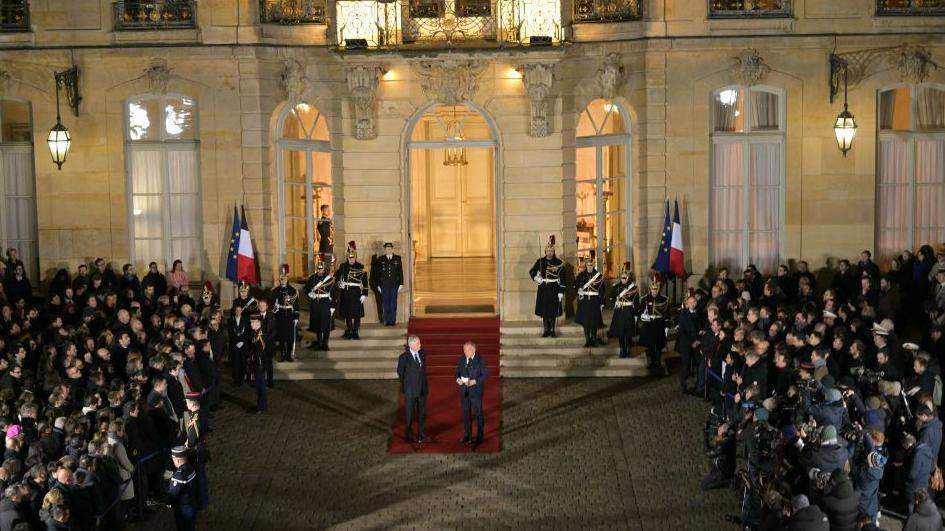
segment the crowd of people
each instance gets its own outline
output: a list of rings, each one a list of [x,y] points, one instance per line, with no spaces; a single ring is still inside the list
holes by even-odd
[[[767,277],[751,265],[735,280],[723,269],[687,297],[678,317],[677,349],[681,356],[680,389],[711,403],[703,440],[710,470],[702,485],[704,489],[732,488],[737,494],[735,522],[747,529],[878,530],[880,510],[906,520],[905,529],[942,529],[942,519],[935,501],[945,485],[942,479],[942,368],[945,364],[945,243],[934,250],[926,245],[914,253],[906,251],[883,267],[873,261],[870,251],[863,251],[857,261],[839,260],[837,266],[813,273],[802,260],[792,269],[783,264]]]
[[[128,521],[141,519],[164,506],[172,506],[178,529],[193,529],[197,513],[209,503],[207,437],[220,404],[219,381],[228,347],[222,312],[212,291],[206,286],[198,301],[189,296],[187,276],[178,260],[165,276],[154,262],[140,279],[133,265],[125,264],[117,274],[100,258],[90,265],[80,264],[75,271],[60,269],[49,282],[44,298],[39,296],[14,248],[0,264],[0,429],[5,435],[5,451],[0,469],[0,531],[48,529],[63,530],[123,529]]]

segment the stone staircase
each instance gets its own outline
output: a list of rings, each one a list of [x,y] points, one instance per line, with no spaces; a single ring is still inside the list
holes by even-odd
[[[314,339],[314,334],[305,330],[303,339],[296,344],[296,362],[275,362],[274,378],[280,380],[303,380],[322,379],[327,380],[350,379],[396,379],[396,369],[398,357],[405,349],[406,339],[406,324],[400,324],[392,328],[374,323],[361,325],[360,340],[342,340],[344,330],[343,325],[332,332],[328,351],[314,351],[307,348],[308,343]],[[308,323],[308,315],[303,315],[300,323]]]

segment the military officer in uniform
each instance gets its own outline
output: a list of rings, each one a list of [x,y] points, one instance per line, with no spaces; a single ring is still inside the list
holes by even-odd
[[[250,317],[250,323],[252,342],[249,350],[248,367],[248,372],[254,375],[257,399],[256,414],[264,414],[267,410],[267,391],[266,379],[267,375],[265,363],[266,351],[266,344],[263,327],[263,317],[259,314],[252,314]]]
[[[357,261],[356,246],[355,241],[349,241],[346,255],[347,259],[345,263],[340,266],[334,277],[338,288],[339,312],[346,322],[346,328],[343,339],[360,339],[359,334],[360,321],[364,314],[363,304],[366,299],[368,291],[367,276],[364,266]]]
[[[333,254],[333,250],[334,226],[331,218],[330,207],[328,204],[323,204],[320,207],[321,216],[317,221],[317,225],[316,229],[318,234],[319,245],[318,250],[319,254]]]
[[[397,303],[398,295],[403,287],[403,270],[401,257],[393,253],[393,245],[390,241],[384,244],[384,255],[378,257],[373,267],[377,267],[377,287],[380,293],[383,306],[383,321],[386,326],[394,326],[397,314]]]
[[[232,315],[228,327],[228,331],[230,347],[229,351],[233,374],[233,381],[236,386],[241,386],[244,380],[250,376],[246,373],[246,366],[247,354],[251,340],[249,332],[249,314],[237,300],[232,309]]]
[[[632,339],[636,332],[636,322],[639,305],[639,289],[631,279],[631,262],[625,262],[619,281],[614,284],[612,291],[614,302],[614,312],[609,330],[609,336],[618,338],[620,349],[620,358],[628,358],[632,344]]]
[[[198,499],[197,507],[203,509],[208,505],[209,491],[208,479],[206,471],[206,464],[210,458],[206,440],[207,428],[206,420],[201,413],[200,392],[190,391],[185,394],[186,410],[183,417],[184,433],[184,445],[190,452],[190,458],[196,472]]]
[[[294,361],[294,355],[297,325],[299,318],[299,314],[295,308],[295,303],[298,297],[298,291],[288,283],[289,264],[283,264],[280,269],[279,284],[272,292],[272,304],[276,320],[277,339],[281,353],[281,361],[290,362]]]
[[[171,451],[173,464],[175,469],[171,477],[168,492],[168,500],[174,508],[174,516],[177,531],[194,531],[198,509],[198,497],[195,468],[190,462],[190,452],[185,446],[175,446]]]
[[[640,318],[641,326],[640,337],[641,341],[646,348],[647,362],[648,369],[652,372],[662,369],[661,353],[666,344],[666,331],[668,312],[668,299],[660,293],[660,282],[655,278],[650,281],[649,293],[640,300],[641,313]]]
[[[330,270],[330,258],[326,255],[320,255],[317,259],[315,274],[311,275],[307,281],[304,290],[310,301],[309,312],[310,319],[308,329],[316,334],[316,339],[309,345],[310,349],[328,351],[328,347],[330,332],[333,327],[333,317],[335,310],[332,294],[335,282]]]
[[[250,285],[244,280],[240,280],[238,286],[238,297],[235,298],[233,304],[234,307],[238,305],[243,308],[244,315],[248,316],[258,311],[258,302],[250,293]]]
[[[555,236],[551,235],[544,251],[545,256],[538,259],[529,271],[530,277],[538,284],[535,308],[535,314],[542,318],[544,329],[542,337],[556,337],[555,326],[557,317],[562,314],[562,303],[564,296],[564,290],[561,277],[564,264],[555,254]]]
[[[575,280],[575,285],[577,289],[578,299],[575,321],[583,327],[586,340],[584,347],[591,347],[601,345],[597,337],[597,331],[604,326],[602,314],[604,295],[603,291],[605,287],[601,273],[596,270],[594,254],[589,254],[584,260],[584,271],[578,274]]]

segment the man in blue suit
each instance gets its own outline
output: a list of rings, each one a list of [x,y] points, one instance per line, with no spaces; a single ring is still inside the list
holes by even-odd
[[[476,344],[468,340],[463,347],[464,355],[459,359],[456,369],[456,382],[459,387],[461,404],[465,433],[463,443],[471,443],[477,446],[483,441],[484,433],[484,419],[482,407],[483,395],[483,387],[488,375],[486,363],[482,358],[476,355]],[[477,425],[477,434],[474,441],[471,436],[471,421],[470,408],[476,417]]]
[[[428,392],[428,387],[425,356],[421,349],[420,338],[412,334],[408,339],[408,350],[402,353],[398,360],[397,372],[400,382],[401,390],[405,396],[405,442],[411,443],[415,441],[412,436],[413,415],[416,407],[418,422],[418,436],[416,440],[420,443],[426,442],[428,438],[425,432],[425,419],[426,399]]]

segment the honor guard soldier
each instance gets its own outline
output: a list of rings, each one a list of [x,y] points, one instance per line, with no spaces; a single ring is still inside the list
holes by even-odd
[[[317,225],[316,229],[318,234],[319,242],[319,254],[333,254],[334,225],[330,213],[330,206],[327,204],[323,204],[320,207],[321,216],[317,221]]]
[[[636,332],[636,322],[639,305],[639,289],[631,279],[631,262],[625,262],[619,281],[614,284],[612,293],[614,297],[614,312],[609,331],[609,336],[618,338],[620,349],[620,358],[628,358],[632,344],[632,339]]]
[[[544,250],[545,256],[538,259],[529,271],[530,277],[538,284],[535,307],[535,314],[543,319],[543,332],[542,337],[556,337],[555,328],[556,320],[562,313],[562,303],[564,296],[564,291],[561,276],[564,264],[555,254],[555,236],[551,234]]]
[[[255,412],[259,414],[265,413],[267,409],[267,396],[266,373],[264,361],[265,355],[266,345],[263,328],[263,320],[261,314],[252,314],[250,317],[250,324],[252,341],[249,350],[247,362],[247,373],[253,375],[255,383],[257,400],[257,404]]]
[[[360,339],[359,334],[360,321],[364,314],[363,304],[366,299],[368,291],[368,282],[367,273],[363,265],[357,261],[356,246],[355,241],[349,241],[346,256],[346,262],[340,266],[334,276],[339,292],[339,312],[346,322],[346,329],[343,339]]]
[[[212,313],[218,306],[213,290],[211,281],[205,281],[200,301],[197,304],[195,310],[200,320],[209,320]]]
[[[383,307],[383,321],[386,326],[395,326],[398,294],[403,289],[403,270],[401,257],[393,253],[393,246],[392,242],[385,242],[384,247],[384,255],[380,256],[376,261],[377,273],[377,285],[381,296]]]
[[[174,508],[174,516],[177,531],[194,531],[198,509],[198,494],[195,468],[190,462],[190,452],[185,446],[175,446],[171,451],[173,464],[175,469],[171,477],[168,492],[168,500]]]
[[[335,280],[330,271],[330,260],[329,255],[319,255],[316,259],[316,272],[308,278],[304,290],[310,301],[309,306],[309,330],[315,333],[316,339],[309,345],[310,349],[328,351],[329,338],[334,322],[333,317],[335,309],[331,294],[335,284]]]
[[[184,445],[190,452],[190,457],[196,473],[198,499],[198,508],[203,509],[208,505],[209,489],[206,471],[206,465],[209,460],[209,452],[206,441],[207,428],[206,419],[201,415],[200,392],[190,391],[185,394],[186,410],[183,417],[184,431]]]
[[[578,274],[575,280],[575,285],[577,289],[578,299],[575,321],[583,327],[586,340],[584,347],[591,347],[600,345],[597,336],[597,330],[604,326],[602,315],[604,282],[600,272],[596,270],[594,254],[589,254],[584,260],[584,271]]]
[[[277,339],[281,353],[281,361],[289,362],[294,361],[294,354],[296,338],[297,325],[299,318],[299,313],[295,308],[295,304],[298,297],[298,291],[288,283],[289,264],[283,264],[280,269],[279,284],[272,292],[273,306],[276,322]]]
[[[641,325],[640,338],[646,350],[648,368],[652,373],[661,368],[661,353],[666,344],[666,331],[669,303],[667,298],[660,294],[660,282],[656,277],[650,281],[649,294],[641,298],[640,303],[641,312],[640,319]]]
[[[250,285],[244,280],[240,280],[238,286],[238,297],[234,299],[233,306],[241,305],[245,317],[258,312],[258,302],[250,293]]]

